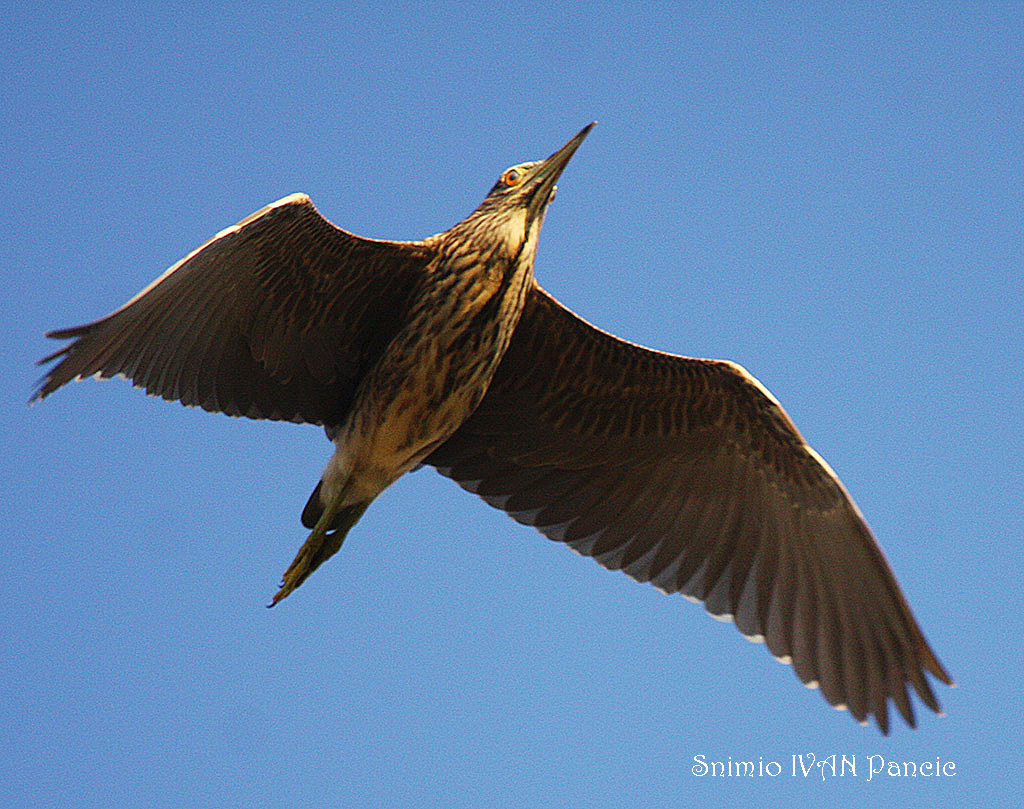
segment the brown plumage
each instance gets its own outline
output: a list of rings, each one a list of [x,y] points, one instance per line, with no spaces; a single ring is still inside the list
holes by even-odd
[[[737,364],[665,354],[620,340],[585,323],[539,287],[531,274],[537,237],[556,179],[591,127],[587,127],[548,160],[508,169],[476,212],[450,230],[419,242],[372,241],[344,232],[323,219],[304,195],[289,196],[217,235],[106,319],[48,336],[75,341],[41,362],[56,360],[35,396],[40,399],[73,379],[122,374],[152,394],[232,415],[321,424],[337,447],[302,516],[313,532],[287,573],[276,604],[336,550],[373,498],[405,472],[424,462],[541,533],[636,579],[698,600],[794,667],[800,679],[863,722],[871,714],[886,733],[890,700],[912,727],[915,723],[907,683],[933,711],[941,711],[924,671],[953,684],[926,642],[881,552],[854,503],[826,463],[807,445],[772,394]]]

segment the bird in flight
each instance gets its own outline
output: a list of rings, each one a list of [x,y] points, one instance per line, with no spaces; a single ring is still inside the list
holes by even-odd
[[[923,635],[879,547],[854,503],[829,466],[803,439],[772,393],[737,363],[664,354],[618,338],[585,322],[540,287],[532,274],[538,236],[560,174],[594,125],[590,124],[547,159],[506,168],[478,208],[451,229],[420,241],[373,241],[336,228],[301,193],[285,197],[215,235],[106,318],[46,335],[72,342],[39,362],[52,364],[32,399],[42,399],[72,380],[123,375],[150,394],[230,415],[322,425],[335,449],[301,516],[311,533],[286,572],[275,605],[334,553],[371,502],[400,476],[428,464],[496,508],[608,568],[704,603],[707,610],[794,667],[799,679],[864,724],[870,714],[887,734],[890,700],[911,727],[916,724],[907,684],[932,711],[942,712],[925,673],[953,684]]]

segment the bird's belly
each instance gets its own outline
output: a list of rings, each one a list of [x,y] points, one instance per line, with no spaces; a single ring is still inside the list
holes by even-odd
[[[335,439],[336,450],[324,474],[322,496],[328,497],[346,483],[346,501],[356,502],[375,498],[381,491],[413,468],[436,447],[449,437],[475,409],[485,393],[497,364],[500,347],[485,340],[483,350],[454,361],[450,347],[433,341],[423,341],[411,352],[396,351],[377,367],[361,388],[347,421]]]
[[[346,423],[335,438],[336,450],[323,477],[322,498],[326,500],[344,487],[346,501],[354,502],[373,499],[385,488],[414,467],[461,426],[481,401],[521,315],[530,268],[524,263],[507,284],[494,283],[486,277],[461,276],[446,294],[413,313],[407,326],[395,337],[378,363],[360,385]]]
[[[414,369],[406,368],[405,376],[392,389],[396,393],[383,402],[375,419],[374,454],[395,465],[413,467],[434,446],[449,437],[473,411],[486,391],[496,364],[492,359],[493,351],[485,351],[475,357],[454,363],[449,351],[435,344],[429,347],[422,361],[415,364]]]

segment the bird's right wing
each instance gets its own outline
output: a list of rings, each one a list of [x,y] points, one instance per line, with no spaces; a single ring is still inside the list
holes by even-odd
[[[422,244],[368,240],[339,229],[319,214],[308,197],[297,193],[264,208],[222,232],[170,268],[167,272],[110,316],[83,326],[51,332],[46,336],[75,341],[39,362],[59,361],[46,375],[34,397],[40,400],[71,380],[122,375],[152,394],[232,415],[335,425],[343,420],[362,374],[370,367],[396,332],[430,261],[429,249]]]
[[[792,663],[803,683],[819,686],[831,705],[847,707],[859,721],[873,713],[884,733],[888,727],[887,701],[892,700],[909,723],[915,722],[905,684],[911,683],[927,706],[940,710],[923,670],[951,682],[920,630],[881,551],[857,509],[834,474],[802,438],[772,394],[734,363],[686,358],[645,349],[591,327],[536,286],[529,293],[521,321],[483,401],[471,417],[425,461],[493,505],[608,568],[703,601],[712,614],[731,617],[746,636],[765,641],[774,655]]]

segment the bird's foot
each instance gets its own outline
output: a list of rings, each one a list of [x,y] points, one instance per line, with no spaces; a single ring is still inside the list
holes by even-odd
[[[282,580],[282,585],[273,598],[270,606],[275,605],[290,594],[307,578],[320,563],[319,558],[328,539],[328,533],[315,529],[309,536],[284,574]]]
[[[354,503],[339,510],[336,505],[325,510],[307,539],[284,574],[281,587],[272,600],[271,607],[285,598],[302,584],[314,570],[339,550],[348,532],[365,511],[369,503]]]

